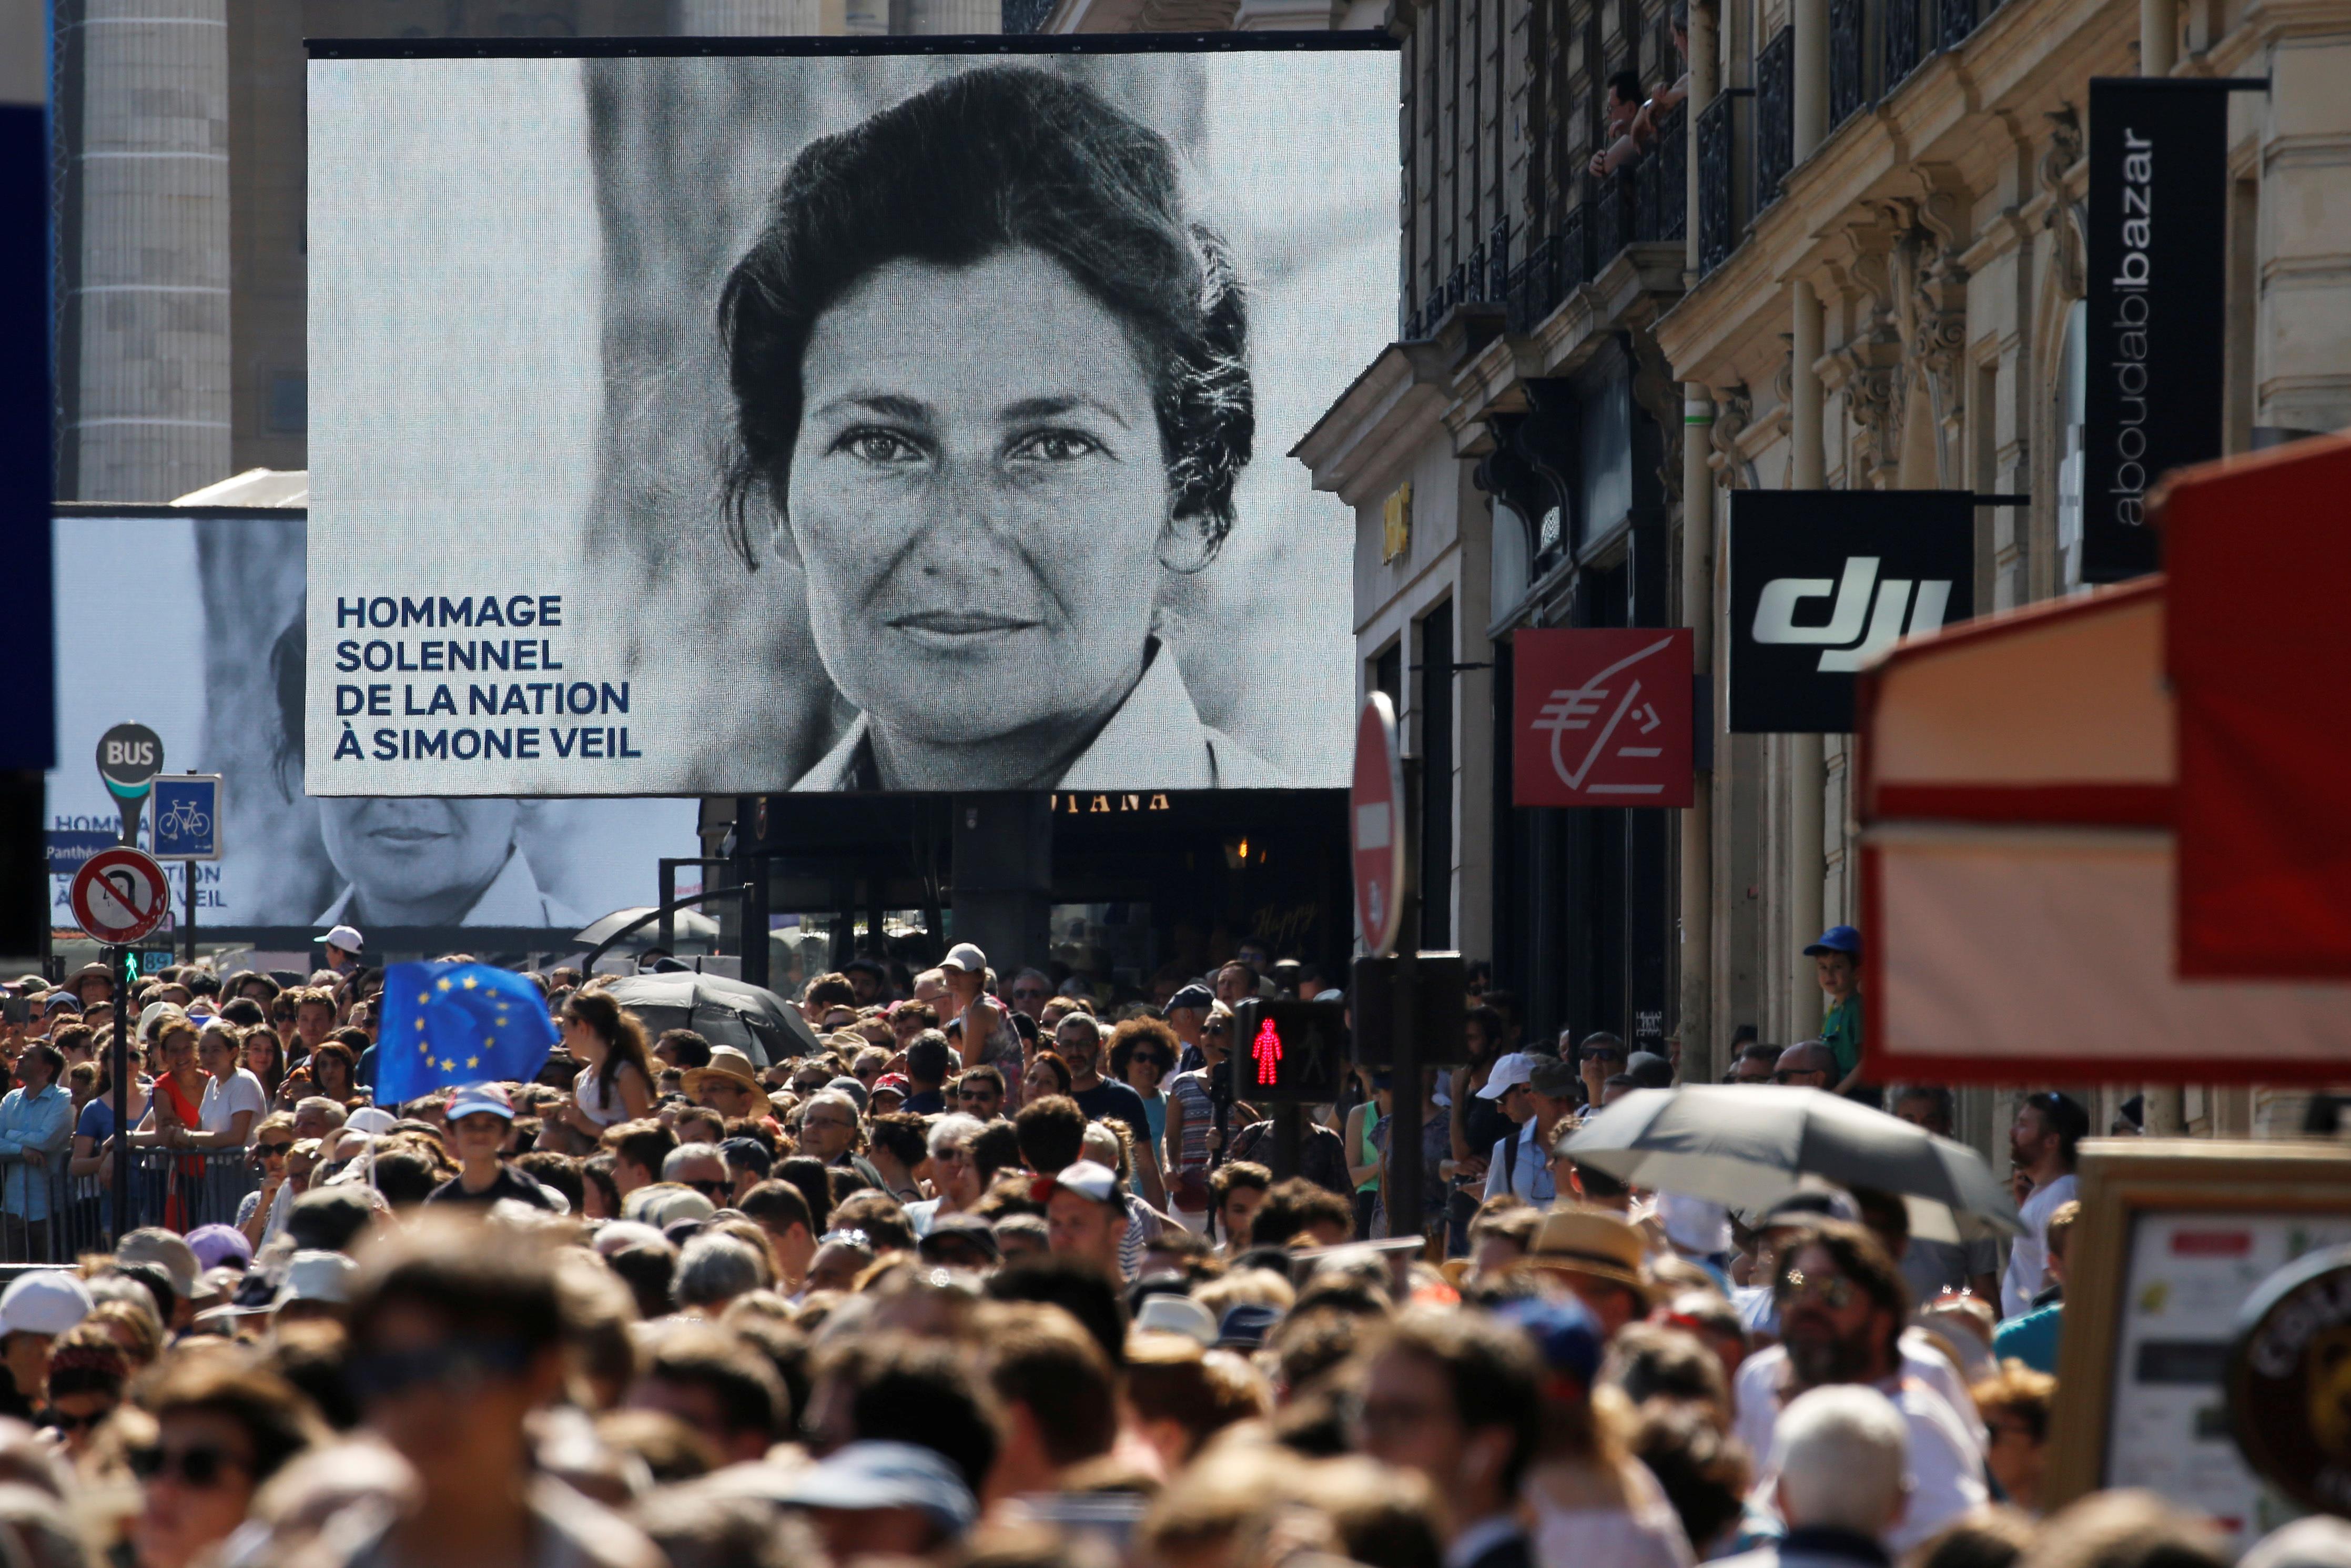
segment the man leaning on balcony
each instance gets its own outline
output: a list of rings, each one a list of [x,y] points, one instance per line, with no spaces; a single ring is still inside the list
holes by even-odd
[[[71,1096],[57,1081],[63,1069],[62,1054],[46,1041],[26,1045],[16,1065],[20,1085],[0,1099],[0,1168],[5,1168],[5,1186],[0,1186],[0,1257],[11,1260],[47,1260],[49,1253],[49,1223],[55,1211],[51,1192],[71,1131]]]

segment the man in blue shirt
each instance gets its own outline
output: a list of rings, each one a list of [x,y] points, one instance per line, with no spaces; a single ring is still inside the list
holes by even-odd
[[[70,1094],[57,1082],[64,1065],[61,1054],[46,1041],[27,1045],[17,1063],[20,1086],[0,1099],[0,1167],[5,1167],[5,1187],[0,1187],[0,1221],[10,1258],[42,1260],[48,1258],[48,1223],[52,1215],[51,1188],[62,1171],[59,1160],[71,1134]]]

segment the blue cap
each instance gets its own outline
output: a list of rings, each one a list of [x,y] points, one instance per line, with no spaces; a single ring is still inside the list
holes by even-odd
[[[1209,988],[1196,982],[1184,985],[1172,995],[1165,1010],[1193,1009],[1207,1011],[1213,1007],[1215,998]]]
[[[934,1449],[905,1442],[868,1440],[849,1443],[821,1461],[796,1471],[778,1500],[788,1505],[850,1511],[908,1508],[922,1511],[944,1534],[957,1535],[968,1529],[977,1512],[974,1496],[955,1466]]]
[[[445,1112],[445,1119],[450,1124],[470,1114],[489,1113],[512,1122],[516,1113],[507,1092],[502,1086],[495,1083],[477,1083],[459,1088]]]
[[[1862,952],[1862,937],[1856,928],[1848,925],[1839,925],[1829,929],[1813,944],[1803,948],[1803,956],[1820,956],[1833,953],[1848,955],[1858,958]]]
[[[1531,1298],[1509,1302],[1494,1311],[1496,1320],[1523,1331],[1549,1372],[1570,1376],[1588,1388],[1597,1370],[1604,1349],[1605,1336],[1595,1316],[1575,1299]]]
[[[1260,1346],[1270,1331],[1281,1319],[1282,1313],[1279,1309],[1243,1302],[1228,1309],[1218,1325],[1217,1347],[1251,1349]]]

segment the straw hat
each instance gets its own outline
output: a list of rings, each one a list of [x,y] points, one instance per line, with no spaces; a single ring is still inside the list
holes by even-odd
[[[1646,1301],[1651,1288],[1643,1270],[1646,1249],[1639,1231],[1628,1222],[1611,1212],[1589,1207],[1562,1207],[1544,1215],[1525,1262],[1536,1270],[1594,1278],[1627,1287]]]

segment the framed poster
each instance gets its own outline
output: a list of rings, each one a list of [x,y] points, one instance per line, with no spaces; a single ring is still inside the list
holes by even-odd
[[[2062,1390],[2050,1436],[2049,1508],[2101,1488],[2144,1488],[2210,1519],[2237,1552],[2301,1511],[2255,1475],[2234,1443],[2227,1408],[2226,1371],[2240,1310],[2264,1281],[2305,1254],[2351,1241],[2351,1148],[2341,1145],[2126,1139],[2085,1142],[2077,1173],[2083,1214],[2074,1229],[2059,1364]]]

